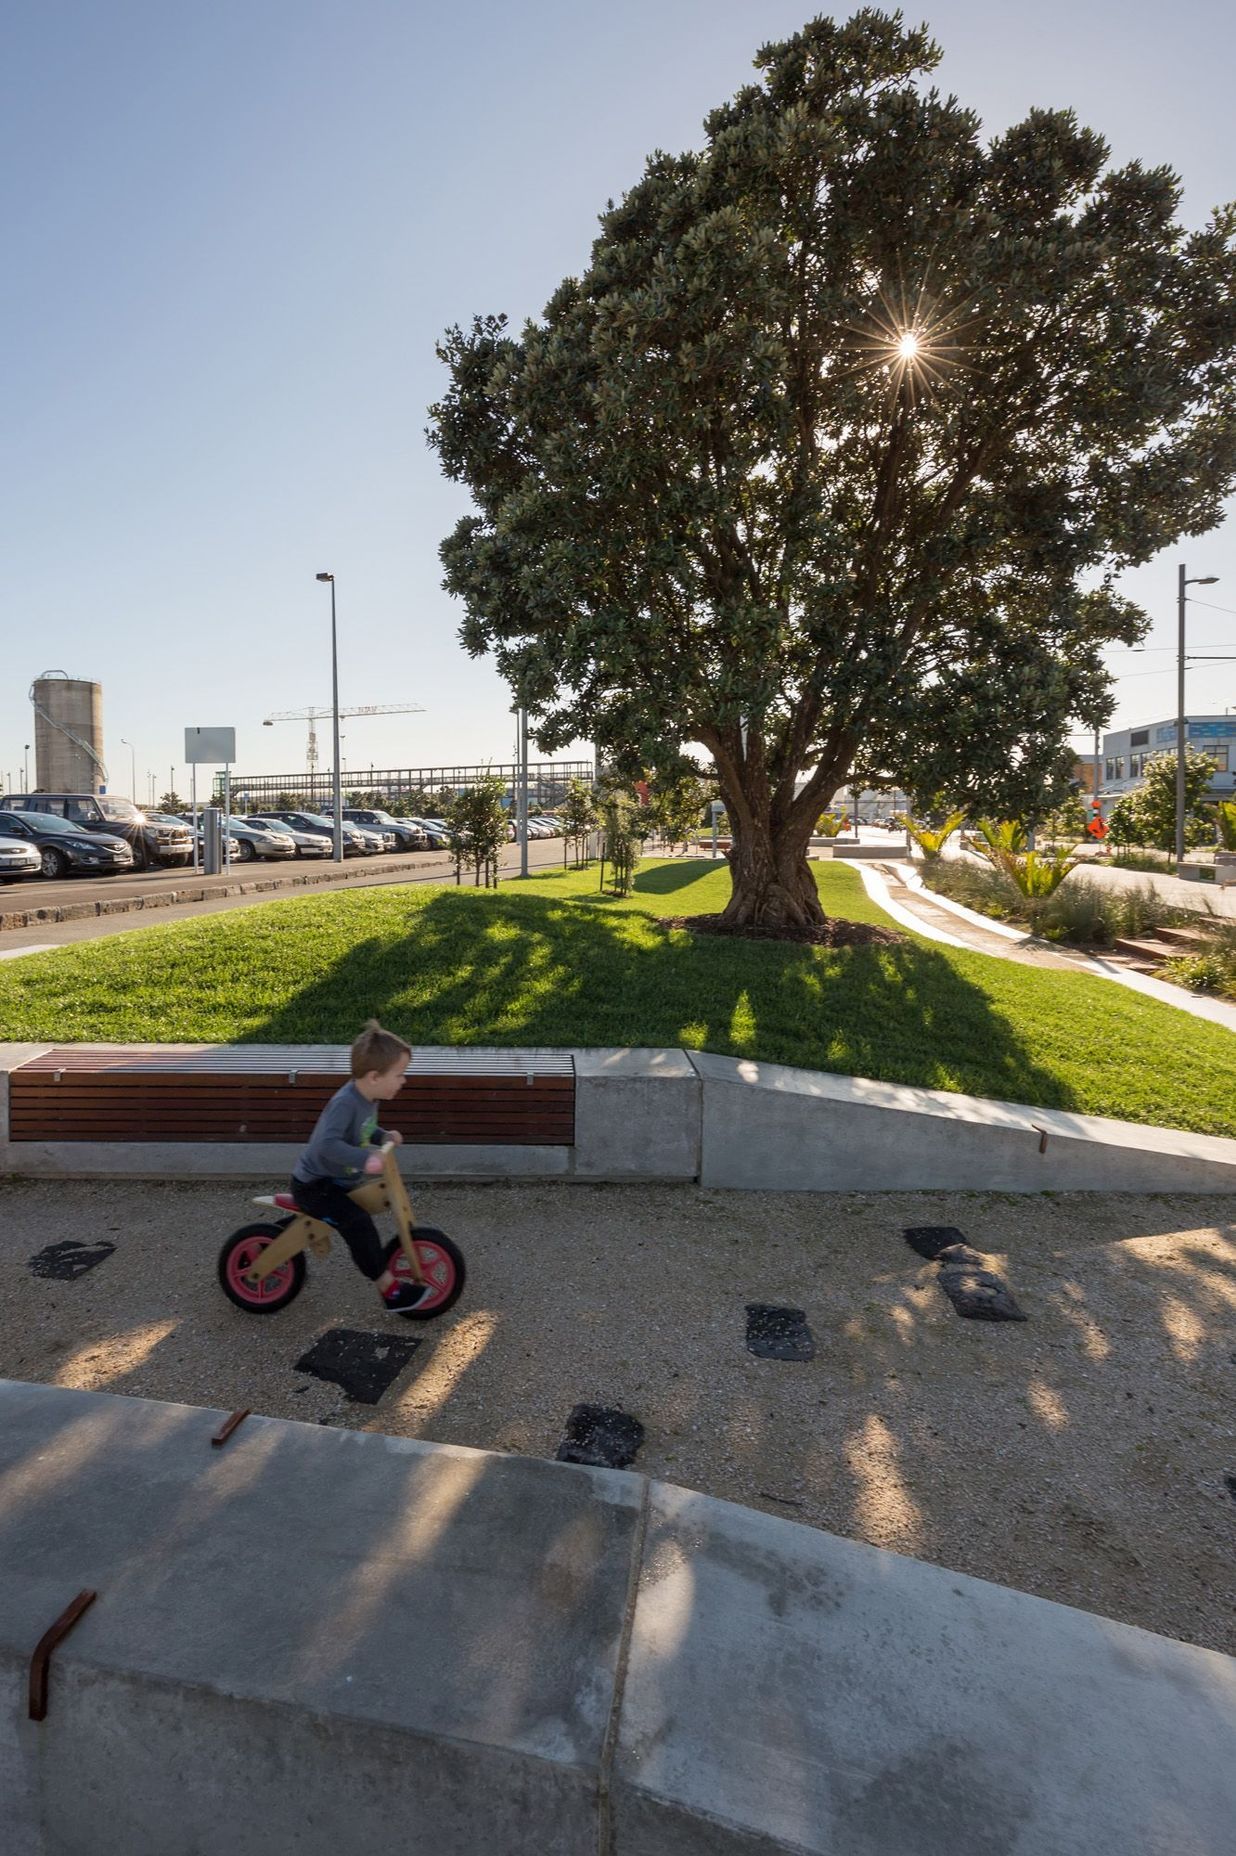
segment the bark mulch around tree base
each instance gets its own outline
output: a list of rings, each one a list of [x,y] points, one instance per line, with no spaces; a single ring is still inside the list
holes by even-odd
[[[900,945],[908,939],[904,934],[875,925],[838,918],[829,918],[822,923],[800,924],[787,923],[773,926],[742,925],[726,923],[720,914],[707,914],[695,916],[663,918],[668,926],[685,928],[695,933],[768,941],[787,941],[828,947],[885,946]]]

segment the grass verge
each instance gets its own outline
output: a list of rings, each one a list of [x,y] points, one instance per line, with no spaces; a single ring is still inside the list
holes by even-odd
[[[1099,979],[1019,965],[908,935],[899,946],[837,949],[695,936],[660,919],[719,910],[728,895],[728,871],[700,861],[648,863],[623,901],[597,895],[595,869],[506,883],[496,893],[417,885],[291,899],[178,924],[138,930],[0,966],[0,1036],[12,1040],[346,1042],[371,1014],[417,1044],[522,1046],[681,1045],[847,1074],[1236,1136],[1236,1041],[1228,1031]],[[868,898],[855,870],[821,863],[816,874],[827,911],[896,927]]]

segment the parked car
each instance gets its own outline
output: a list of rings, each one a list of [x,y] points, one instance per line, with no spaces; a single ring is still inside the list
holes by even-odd
[[[0,797],[0,810],[31,812],[62,818],[85,832],[124,839],[131,850],[134,867],[140,869],[177,864],[192,859],[192,838],[183,821],[155,825],[131,800],[107,794],[34,792]]]
[[[447,821],[439,817],[420,817],[417,822],[433,837],[437,837],[443,845],[449,844],[450,833],[451,829]]]
[[[245,819],[233,816],[227,821],[229,833],[237,842],[237,856],[240,862],[249,862],[258,858],[273,860],[295,857],[296,847],[290,829],[284,826],[277,830],[260,828]]]
[[[409,818],[397,819],[385,811],[377,808],[344,808],[343,819],[360,826],[378,830],[385,834],[391,834],[395,841],[392,848],[401,851],[422,850],[428,848],[429,840],[425,831],[417,822]]]
[[[449,830],[443,821],[417,817],[409,819],[408,823],[418,826],[425,835],[429,848],[440,849],[449,847]]]
[[[41,860],[39,851],[32,843],[18,836],[6,835],[4,826],[0,822],[0,883],[17,881],[29,876],[39,876],[41,869]]]
[[[226,821],[230,845],[229,857],[231,862],[249,862],[258,858],[275,860],[294,857],[297,851],[288,827],[284,826],[277,831],[257,828],[239,817],[233,816]],[[172,815],[148,814],[149,817],[167,820]]]
[[[75,873],[102,875],[133,870],[133,852],[125,839],[86,831],[57,815],[8,810],[0,812],[0,835],[7,839],[20,841],[32,850],[43,875],[57,879]]]
[[[324,835],[321,831],[309,832],[290,825],[282,817],[259,815],[247,815],[242,822],[258,831],[285,836],[291,840],[296,857],[328,857],[332,856],[333,844],[330,835]]]
[[[149,820],[157,823],[182,824],[192,833],[194,829],[191,822],[177,819],[174,815],[151,812],[146,815]],[[239,861],[240,856],[239,843],[234,834],[230,833],[227,854],[230,862]],[[196,829],[199,857],[199,861],[204,855],[204,828],[200,823]],[[192,852],[188,861],[192,861]]]
[[[307,812],[289,811],[270,814],[272,818],[284,820],[297,829],[319,835],[325,834],[333,851],[333,820]],[[344,821],[342,831],[344,857],[365,854],[365,845],[360,828]]]

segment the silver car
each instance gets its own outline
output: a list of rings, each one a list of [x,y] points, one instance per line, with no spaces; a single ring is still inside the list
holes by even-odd
[[[242,822],[258,830],[283,835],[292,841],[294,852],[297,857],[331,857],[333,849],[331,838],[320,833],[311,833],[277,818],[258,815],[247,815]]]
[[[41,855],[34,845],[15,838],[0,837],[0,882],[15,881],[25,877],[40,875],[42,866]]]
[[[281,827],[279,831],[262,829],[241,818],[233,816],[227,820],[229,833],[237,843],[236,855],[241,862],[249,862],[258,858],[274,860],[294,857],[297,850],[289,827]]]

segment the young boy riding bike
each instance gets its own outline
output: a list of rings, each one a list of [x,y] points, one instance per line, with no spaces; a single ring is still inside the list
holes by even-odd
[[[402,1135],[379,1127],[373,1104],[393,1100],[404,1084],[411,1048],[371,1019],[351,1047],[351,1078],[326,1105],[292,1174],[291,1193],[301,1209],[336,1226],[360,1271],[375,1284],[386,1308],[399,1313],[416,1307],[430,1291],[428,1285],[398,1281],[385,1266],[383,1247],[373,1220],[348,1194],[368,1176],[381,1174],[384,1161],[372,1148],[388,1141],[402,1145]]]

